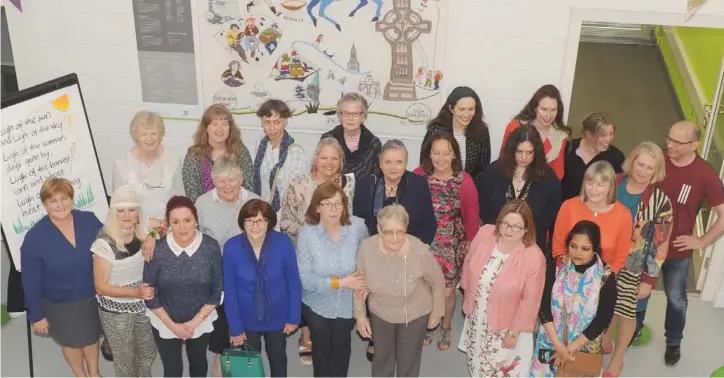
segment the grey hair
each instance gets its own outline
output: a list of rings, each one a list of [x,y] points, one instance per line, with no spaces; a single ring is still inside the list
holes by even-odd
[[[388,220],[395,220],[401,222],[404,226],[406,230],[409,225],[409,215],[403,205],[397,204],[393,204],[386,206],[378,212],[377,217],[377,221],[380,226]]]
[[[135,143],[139,143],[139,134],[142,128],[156,128],[160,140],[165,136],[165,127],[163,119],[159,114],[145,110],[141,110],[136,113],[130,123],[130,133],[131,137]]]
[[[219,158],[215,161],[211,171],[212,181],[222,176],[229,177],[236,175],[243,181],[243,173],[240,167],[238,159],[234,157],[224,155]]]
[[[386,151],[396,149],[400,149],[404,151],[405,155],[405,159],[408,160],[408,151],[406,147],[402,141],[398,139],[389,139],[382,145],[381,150],[379,156],[381,160],[382,155],[386,152]]]
[[[346,103],[351,103],[353,102],[361,104],[363,108],[363,112],[366,114],[369,106],[368,102],[364,96],[356,92],[350,92],[344,94],[340,99],[337,104],[337,112],[339,113],[342,105]]]

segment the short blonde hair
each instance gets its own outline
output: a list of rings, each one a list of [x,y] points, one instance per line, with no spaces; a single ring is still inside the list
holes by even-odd
[[[617,200],[615,170],[609,162],[605,161],[597,161],[589,166],[586,170],[584,176],[580,194],[582,201],[587,201],[586,188],[585,183],[600,178],[601,181],[605,183],[609,183],[610,189],[608,196],[609,204],[614,204]]]
[[[622,167],[623,171],[629,177],[631,174],[634,162],[636,161],[641,154],[647,154],[654,158],[656,162],[656,169],[651,181],[652,184],[663,181],[665,177],[665,164],[664,155],[660,147],[651,141],[644,141],[635,147],[625,160]]]
[[[387,206],[386,206],[378,212],[377,217],[377,221],[378,225],[382,226],[382,224],[389,220],[393,220],[401,222],[404,226],[406,230],[409,225],[409,215],[403,205],[397,204],[392,204]]]
[[[131,121],[130,126],[130,135],[135,143],[139,142],[138,134],[142,128],[151,128],[155,127],[158,132],[160,140],[165,136],[165,125],[162,118],[159,114],[144,110],[142,110],[137,112]]]
[[[614,123],[613,123],[608,115],[602,112],[592,112],[587,115],[582,121],[582,131],[585,137],[586,132],[596,135],[602,132],[605,127],[609,125],[613,126],[614,131],[615,133],[616,127]]]
[[[71,200],[74,198],[74,188],[72,183],[68,179],[60,177],[52,177],[45,180],[42,185],[40,191],[40,196],[41,202],[45,204],[46,201],[52,197],[58,194],[64,194],[68,196]]]
[[[316,173],[316,163],[317,157],[321,151],[324,147],[329,146],[333,147],[337,150],[340,164],[338,174],[342,172],[344,168],[345,162],[345,155],[343,150],[339,142],[335,138],[331,137],[327,137],[320,140],[318,143],[312,158],[312,163],[310,169],[310,173]]]

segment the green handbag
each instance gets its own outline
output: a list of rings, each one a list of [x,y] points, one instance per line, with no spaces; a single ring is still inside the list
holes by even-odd
[[[258,378],[265,377],[263,362],[261,353],[249,350],[245,344],[238,348],[226,349],[220,357],[223,377],[251,377]]]

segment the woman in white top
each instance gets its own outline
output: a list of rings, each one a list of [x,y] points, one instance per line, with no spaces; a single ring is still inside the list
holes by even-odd
[[[137,224],[141,214],[140,203],[136,192],[129,186],[122,186],[113,193],[107,219],[96,240],[91,247],[94,257],[93,267],[95,288],[100,309],[100,316],[105,335],[113,352],[115,375],[121,377],[151,377],[151,368],[157,354],[149,319],[145,314],[146,308],[144,300],[154,297],[154,289],[147,284],[142,284],[144,260],[140,252],[141,242],[145,235]]]
[[[296,143],[286,130],[287,124],[292,115],[291,110],[283,100],[271,99],[264,102],[259,108],[256,113],[261,120],[265,135],[256,146],[256,152],[251,154],[254,158],[254,192],[260,195],[262,199],[270,203],[274,212],[280,217],[280,209],[284,194],[293,179],[304,172],[308,172],[308,162],[302,146]]]
[[[112,187],[114,191],[124,185],[130,185],[136,192],[145,215],[141,220],[142,231],[147,232],[158,226],[163,222],[166,203],[172,196],[184,194],[179,157],[164,147],[162,141],[165,134],[165,128],[163,120],[158,114],[147,111],[139,111],[132,120],[130,126],[130,133],[135,145],[123,156],[117,159],[114,166]]]

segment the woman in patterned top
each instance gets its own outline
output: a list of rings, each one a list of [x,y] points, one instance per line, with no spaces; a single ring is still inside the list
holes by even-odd
[[[512,132],[501,152],[499,160],[492,163],[483,176],[478,186],[478,191],[480,195],[480,215],[484,224],[494,224],[499,212],[508,201],[515,199],[521,199],[527,201],[531,208],[536,226],[536,240],[538,245],[547,256],[551,256],[550,247],[551,229],[555,221],[561,202],[561,192],[560,183],[555,173],[548,165],[545,157],[543,143],[539,133],[532,125],[522,125]]]
[[[638,145],[623,163],[624,173],[617,176],[617,200],[628,208],[632,215],[634,229],[630,252],[626,263],[617,276],[618,297],[614,311],[614,324],[618,323],[615,347],[606,371],[613,376],[618,376],[623,368],[623,359],[625,351],[632,341],[635,334],[637,300],[648,297],[666,259],[673,220],[673,209],[670,199],[657,184],[665,178],[665,159],[660,147],[649,140]],[[612,343],[613,331],[611,326],[604,336],[604,348]]]
[[[264,102],[255,113],[260,118],[265,136],[257,143],[252,145],[257,149],[254,153],[254,187],[253,191],[261,196],[261,198],[271,204],[272,208],[279,219],[281,205],[284,195],[292,180],[299,175],[308,171],[308,163],[304,150],[301,145],[296,143],[286,130],[287,124],[293,113],[284,101],[276,99],[271,99]]]
[[[489,130],[484,120],[483,110],[479,97],[473,89],[464,86],[457,87],[451,92],[436,118],[429,122],[422,146],[425,146],[434,133],[446,132],[452,134],[458,143],[461,157],[460,162],[462,169],[469,173],[476,184],[489,164],[491,159]]]
[[[353,173],[341,174],[344,164],[344,152],[336,139],[329,137],[319,141],[313,158],[311,172],[294,180],[288,188],[283,198],[281,210],[280,230],[289,236],[295,245],[299,230],[304,223],[306,214],[314,192],[318,185],[330,181],[334,182],[341,186],[349,199],[349,212],[352,213],[352,201],[355,185],[355,177]],[[303,318],[300,326],[302,330],[299,342],[299,355],[302,363],[309,366],[312,362],[311,357],[311,345],[308,326],[307,328]]]
[[[224,105],[214,104],[207,108],[199,124],[194,136],[194,144],[189,148],[183,163],[182,179],[186,194],[193,202],[203,194],[214,188],[211,172],[215,160],[224,155],[234,157],[238,159],[245,178],[244,187],[253,191],[255,186],[252,160],[248,150],[241,139],[241,133],[230,112]]]
[[[146,309],[144,301],[154,297],[154,288],[142,282],[143,277],[144,261],[141,250],[141,241],[145,236],[142,229],[138,224],[141,214],[141,205],[137,194],[131,186],[122,186],[113,193],[105,225],[91,247],[94,257],[93,267],[95,288],[100,309],[100,317],[106,337],[113,353],[113,361],[116,377],[150,377],[152,365],[157,353],[149,319],[145,314]]]
[[[421,152],[422,165],[412,172],[426,177],[430,191],[432,203],[437,221],[437,231],[431,245],[431,249],[444,274],[446,287],[445,294],[445,314],[442,321],[441,334],[437,347],[445,352],[450,346],[451,342],[450,331],[457,300],[457,286],[459,281],[461,268],[469,247],[469,242],[473,240],[479,228],[479,215],[478,194],[472,179],[462,168],[458,143],[450,133],[439,133],[431,135]],[[424,345],[429,345],[433,340],[432,330],[425,334]]]

